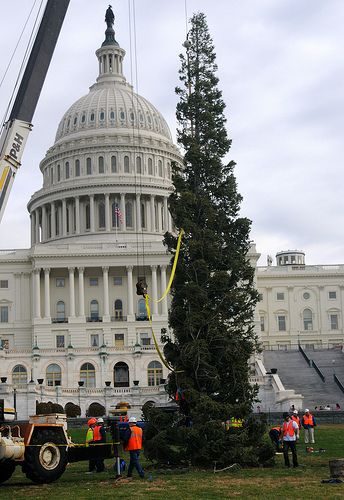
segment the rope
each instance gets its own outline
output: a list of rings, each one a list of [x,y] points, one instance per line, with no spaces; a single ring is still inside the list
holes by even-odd
[[[155,336],[151,319],[150,308],[149,309],[148,299],[153,302],[157,303],[163,300],[166,296],[171,286],[174,277],[180,249],[181,243],[181,238],[184,231],[185,230],[181,230],[178,240],[174,261],[173,268],[172,266],[171,276],[166,290],[163,296],[158,300],[154,300],[147,295],[144,296],[147,313],[149,320],[150,324],[155,347],[161,360],[167,369],[175,373],[181,373],[186,371],[184,370],[175,371],[167,362],[162,355]]]

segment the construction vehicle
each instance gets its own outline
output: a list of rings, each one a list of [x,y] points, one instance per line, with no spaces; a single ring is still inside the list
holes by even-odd
[[[119,458],[122,448],[119,442],[119,430],[117,425],[112,426],[112,442],[87,447],[74,444],[68,436],[66,415],[59,414],[30,416],[29,423],[15,424],[15,409],[4,400],[0,400],[0,484],[12,476],[16,466],[20,465],[28,478],[37,483],[49,483],[59,478],[65,470],[67,463],[85,460],[117,457],[117,473],[119,469]],[[0,221],[1,221],[15,176],[21,164],[21,159],[29,133],[32,128],[31,122],[70,0],[48,0],[40,25],[9,119],[5,124],[0,139]]]

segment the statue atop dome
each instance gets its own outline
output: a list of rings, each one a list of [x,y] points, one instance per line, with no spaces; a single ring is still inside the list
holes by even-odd
[[[114,14],[112,10],[112,6],[110,4],[108,8],[106,11],[105,17],[105,21],[107,25],[108,28],[112,28],[114,24],[114,20],[115,18]]]

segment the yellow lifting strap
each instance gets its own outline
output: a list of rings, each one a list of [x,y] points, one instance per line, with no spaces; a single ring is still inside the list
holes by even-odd
[[[166,290],[163,296],[158,300],[154,300],[150,297],[148,295],[144,295],[145,302],[147,313],[149,320],[154,341],[155,346],[159,356],[164,365],[171,371],[177,373],[181,373],[185,371],[185,370],[176,371],[171,367],[169,365],[163,357],[158,345],[153,329],[151,318],[150,310],[148,302],[148,299],[153,302],[157,303],[163,300],[166,296],[171,286],[174,277],[180,249],[181,243],[181,238],[184,231],[181,230],[178,240],[174,261],[173,268],[172,266],[171,276]]]

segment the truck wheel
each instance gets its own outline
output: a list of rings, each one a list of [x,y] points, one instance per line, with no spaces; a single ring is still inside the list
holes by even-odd
[[[12,475],[15,469],[15,463],[11,461],[3,461],[5,462],[0,462],[0,483],[2,483],[8,480]]]
[[[66,448],[67,446],[62,437],[52,429],[42,429],[35,433],[30,443],[26,448],[25,455],[25,461],[23,465],[23,471],[29,479],[39,484],[50,483],[58,479],[63,473],[66,467],[68,458]]]

